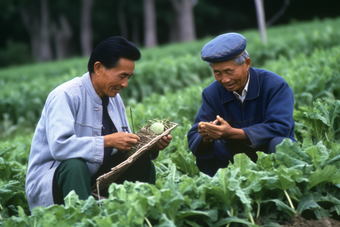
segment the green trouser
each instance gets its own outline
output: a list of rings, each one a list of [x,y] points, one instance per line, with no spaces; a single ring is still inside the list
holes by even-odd
[[[91,177],[89,173],[88,168],[84,160],[80,159],[68,159],[70,160],[63,161],[58,167],[54,175],[53,182],[53,196],[55,204],[64,204],[63,198],[67,196],[70,191],[74,190],[81,200],[86,200],[90,195],[91,197]],[[146,182],[151,184],[155,184],[155,168],[153,163],[148,156],[142,156],[129,167],[120,177],[115,180],[115,183],[122,184],[125,180],[135,182],[135,181]],[[108,197],[108,188],[100,191],[101,196]],[[93,183],[95,179],[92,179]]]

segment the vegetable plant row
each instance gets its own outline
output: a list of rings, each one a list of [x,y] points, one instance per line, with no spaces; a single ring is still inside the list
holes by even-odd
[[[332,48],[324,50],[317,49],[309,56],[301,54],[295,58],[289,59],[282,57],[276,61],[270,61],[262,67],[264,68],[273,71],[285,78],[294,91],[295,103],[295,108],[299,109],[305,106],[312,106],[312,102],[319,98],[326,98],[330,100],[340,99],[340,67],[340,45]],[[189,86],[190,81],[187,81],[187,87],[177,92],[167,89],[167,84],[177,83],[181,79],[173,80],[173,78],[168,77],[169,82],[164,85],[158,84],[158,89],[164,89],[165,96],[160,96],[155,93],[151,94],[151,89],[143,90],[142,83],[137,75],[130,81],[137,81],[139,85],[136,87],[132,82],[124,92],[128,92],[132,93],[140,89],[147,94],[142,103],[142,110],[138,113],[140,117],[146,115],[144,107],[148,105],[152,101],[163,108],[156,108],[150,112],[157,112],[165,118],[172,115],[189,117],[192,123],[201,103],[201,90],[214,80],[211,69],[209,67],[203,70],[210,78],[203,79],[193,76],[202,82],[198,85]],[[44,101],[42,96],[44,87],[41,85],[44,81],[35,80],[35,83],[27,84],[23,82],[21,92],[26,93],[25,99],[22,98],[20,92],[12,91],[8,91],[7,99],[0,99],[0,107],[7,108],[2,110],[4,119],[0,123],[0,136],[5,136],[19,130],[26,133],[25,128],[32,130],[32,125],[35,125],[39,118]],[[132,98],[123,99],[126,105],[139,109],[137,100]],[[193,58],[188,56],[188,58],[183,58],[183,62],[177,66],[181,67],[186,67],[185,63],[197,64]],[[166,80],[167,74],[159,73],[151,74],[151,77],[157,77],[164,78],[158,81]],[[169,71],[172,65],[175,71],[176,69],[169,60],[164,67],[170,64]],[[190,75],[184,75],[184,70],[180,70],[183,77],[190,78]],[[15,100],[20,101],[16,106],[11,105]],[[53,86],[46,81],[46,86]],[[145,116],[143,120],[148,121]],[[188,74],[191,70],[187,70]],[[191,81],[195,80],[191,77]],[[174,104],[168,104],[174,102]]]
[[[136,128],[155,118],[162,119],[170,117],[170,120],[179,124],[172,132],[173,140],[167,149],[163,151],[155,161],[157,176],[156,185],[127,182],[123,185],[111,184],[110,189],[110,196],[107,200],[95,201],[92,197],[84,201],[78,199],[74,193],[70,193],[65,200],[65,206],[54,205],[48,208],[37,208],[30,213],[25,195],[24,184],[33,129],[29,126],[27,135],[17,137],[0,143],[0,225],[9,226],[44,226],[48,225],[77,226],[229,226],[256,226],[256,220],[260,219],[269,226],[277,226],[297,213],[309,218],[340,217],[340,165],[340,123],[339,71],[340,47],[333,35],[338,30],[332,27],[332,23],[340,20],[329,21],[314,21],[314,27],[322,26],[317,31],[308,24],[298,24],[291,26],[289,31],[284,27],[274,28],[267,33],[273,35],[287,33],[286,39],[291,41],[284,44],[285,39],[277,36],[278,47],[269,43],[266,54],[261,50],[249,45],[248,51],[253,60],[253,67],[261,67],[261,59],[275,59],[279,56],[279,60],[267,62],[263,68],[274,71],[285,78],[293,89],[296,103],[294,113],[296,125],[295,132],[298,143],[284,141],[277,149],[277,153],[269,155],[259,152],[258,163],[252,163],[246,155],[237,155],[229,167],[221,170],[212,178],[199,172],[195,164],[195,159],[188,148],[186,134],[191,127],[201,103],[201,91],[214,80],[208,66],[197,57],[189,54],[185,56],[170,56],[156,60],[149,57],[147,61],[138,62],[134,77],[130,82],[136,80],[139,86],[130,83],[128,90],[139,89],[143,90],[143,77],[163,96],[152,92],[146,93],[141,101],[132,94],[126,94],[129,98],[124,98],[129,119],[131,107],[133,114],[133,122]],[[4,71],[0,72],[0,83],[6,92],[0,91],[0,110],[5,120],[0,121],[0,136],[19,129],[23,132],[23,126],[29,124],[34,125],[39,117],[46,96],[54,86],[79,74],[83,70],[76,68],[68,69],[60,75],[39,73],[35,70],[21,68],[22,78],[14,72],[21,69],[8,69],[10,78],[2,76]],[[260,44],[259,37],[248,35],[248,42]],[[46,70],[57,71],[63,68],[50,63]],[[169,88],[155,88],[153,82],[161,87],[168,83]],[[300,31],[307,28],[311,31],[306,35]],[[184,84],[186,88],[175,91]],[[32,73],[25,77],[24,71]],[[158,74],[151,74],[157,69]],[[170,48],[164,52],[170,53]]]
[[[299,143],[292,144],[287,141],[278,148],[278,152],[272,156],[259,153],[259,160],[255,165],[245,156],[236,156],[234,164],[222,170],[213,178],[200,174],[195,164],[195,158],[188,149],[186,134],[189,130],[200,105],[200,95],[203,88],[212,82],[212,78],[204,81],[201,86],[192,86],[175,93],[168,92],[163,96],[154,94],[138,103],[131,100],[127,105],[127,114],[130,119],[130,106],[133,113],[133,120],[136,128],[143,125],[149,120],[155,118],[161,119],[169,117],[180,125],[172,132],[173,141],[165,151],[161,152],[155,163],[157,171],[157,181],[155,186],[137,183],[127,183],[123,185],[112,185],[110,199],[102,202],[101,206],[91,198],[86,201],[79,201],[75,195],[69,195],[65,206],[54,206],[47,208],[38,208],[30,214],[25,196],[24,186],[29,150],[32,134],[2,143],[0,147],[0,169],[2,174],[0,178],[0,195],[1,209],[0,214],[5,226],[17,225],[15,226],[45,225],[53,223],[62,223],[66,226],[101,226],[112,222],[119,226],[141,226],[148,223],[153,226],[177,226],[181,225],[194,226],[221,226],[232,222],[254,227],[253,221],[258,218],[267,223],[278,223],[288,219],[296,213],[304,214],[311,213],[316,217],[339,215],[339,180],[340,124],[340,101],[328,99],[315,101],[311,107],[301,108],[293,112],[297,127],[294,129]]]
[[[87,59],[79,58],[50,63],[31,65],[0,70],[0,104],[0,123],[6,118],[15,125],[19,122],[25,122],[30,125],[34,125],[39,117],[47,95],[51,90],[63,82],[77,76],[81,76],[86,71]],[[134,76],[129,83],[130,88],[122,92],[123,100],[132,99],[139,101],[153,93],[165,94],[166,91],[174,92],[190,85],[199,84],[206,78],[211,77],[208,65],[200,59],[200,51],[203,46],[210,38],[206,38],[192,43],[173,44],[157,48],[142,50],[142,59],[137,62]],[[313,53],[315,49],[328,49],[340,44],[338,26],[340,18],[332,20],[328,19],[321,21],[317,20],[306,23],[298,23],[287,26],[269,28],[267,32],[268,36],[268,43],[264,46],[257,31],[246,31],[241,33],[248,39],[247,49],[252,59],[252,65],[261,68],[266,61],[278,59],[281,55],[289,61],[299,54],[306,57]]]
[[[20,155],[20,144],[28,144],[26,140],[17,138],[17,146],[8,144],[0,149],[1,157],[12,160],[2,160],[0,167],[7,173],[6,178],[2,175],[0,179],[1,203],[1,221],[4,226],[42,226],[58,224],[64,226],[229,226],[256,226],[256,220],[260,220],[268,226],[275,226],[288,220],[297,213],[307,218],[339,217],[340,195],[340,158],[339,131],[332,141],[323,140],[310,143],[307,139],[300,144],[285,140],[277,148],[277,153],[268,155],[261,152],[257,152],[259,159],[255,164],[245,154],[239,154],[235,156],[233,164],[224,169],[220,169],[213,178],[199,172],[194,163],[194,157],[188,150],[184,136],[191,124],[184,118],[181,125],[171,133],[174,137],[173,142],[155,161],[157,176],[156,185],[126,182],[122,185],[112,184],[109,189],[110,195],[108,199],[97,201],[90,197],[86,200],[80,200],[72,191],[65,199],[65,206],[55,205],[47,208],[37,207],[30,214],[24,199],[23,179],[26,168],[25,163],[25,158],[13,155],[13,150]],[[328,111],[328,115],[332,115],[335,122],[340,120],[340,101],[336,100],[329,105],[327,101],[317,100],[314,104],[314,110],[302,114],[306,116],[318,115],[320,107]],[[301,123],[306,124],[314,124],[315,118],[307,118]],[[336,123],[332,128],[338,132],[340,129]],[[324,127],[324,133],[329,131]]]
[[[295,106],[297,108],[305,106],[311,106],[313,101],[319,98],[327,98],[331,100],[340,99],[340,45],[326,50],[316,48],[308,57],[304,54],[298,54],[295,58],[289,59],[282,57],[276,61],[270,61],[265,64],[264,68],[277,73],[285,78],[285,79],[292,88],[294,92]]]

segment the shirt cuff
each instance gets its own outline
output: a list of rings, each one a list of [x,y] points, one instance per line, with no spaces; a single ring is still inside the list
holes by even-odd
[[[92,158],[91,162],[99,163],[103,163],[104,153],[104,137],[102,136],[95,136],[97,137],[93,137],[93,145],[94,143],[93,150],[93,160]]]

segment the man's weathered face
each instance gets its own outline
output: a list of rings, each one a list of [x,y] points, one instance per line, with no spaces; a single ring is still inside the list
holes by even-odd
[[[118,62],[117,66],[110,69],[107,68],[99,62],[96,62],[94,67],[95,69],[95,75],[91,79],[96,92],[100,98],[105,96],[114,97],[124,88],[128,87],[128,82],[133,73],[135,66],[135,62],[131,60],[124,58],[120,58]]]
[[[225,61],[221,62],[214,63],[210,63],[213,70],[214,76],[216,80],[217,81],[224,87],[229,91],[235,91],[240,94],[241,94],[247,82],[248,77],[248,71],[251,64],[251,61],[248,57],[243,65],[236,65],[234,61],[234,60]]]

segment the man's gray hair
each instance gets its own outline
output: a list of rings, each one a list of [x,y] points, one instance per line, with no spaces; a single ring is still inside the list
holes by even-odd
[[[248,52],[245,50],[240,56],[235,58],[236,59],[233,59],[236,65],[243,65],[245,62],[246,58],[250,57],[249,56]],[[207,62],[210,67],[211,67],[211,63],[209,62]]]
[[[245,50],[240,56],[235,58],[234,61],[236,65],[243,65],[247,57],[248,59],[249,55],[247,51]]]

